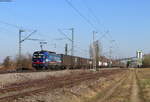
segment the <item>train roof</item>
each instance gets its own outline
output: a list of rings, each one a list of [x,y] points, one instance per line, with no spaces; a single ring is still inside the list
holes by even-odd
[[[56,54],[56,52],[49,51],[43,50],[39,51],[35,51],[34,53],[42,53],[46,52]]]
[[[79,56],[73,56],[74,57],[78,58],[76,57],[80,58],[89,59],[90,61],[90,58],[87,58]],[[67,55],[63,54],[59,54],[57,55],[66,56],[71,56],[73,55]]]

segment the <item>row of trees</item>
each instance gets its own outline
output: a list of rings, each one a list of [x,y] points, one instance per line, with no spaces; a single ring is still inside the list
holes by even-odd
[[[150,67],[150,54],[146,54],[145,56],[144,54],[144,58],[142,64],[143,62],[143,67]]]
[[[32,56],[29,54],[25,56],[23,54],[20,59],[18,56],[13,59],[9,56],[6,57],[3,62],[2,65],[4,69],[15,69],[20,67],[20,66],[24,68],[32,68]]]
[[[25,55],[27,56],[23,55],[22,56],[20,59],[17,55],[13,60],[10,56],[8,56],[6,57],[3,62],[2,65],[4,69],[15,69],[20,67],[21,66],[23,68],[32,68],[32,56],[29,54]],[[96,66],[97,66],[99,58],[101,50],[100,46],[98,42],[97,42],[93,45],[95,45],[94,47],[94,51],[93,53],[93,48],[91,45],[90,50],[90,56],[91,58],[95,57]],[[143,62],[143,67],[150,67],[150,54],[146,54],[146,56],[145,54],[143,60],[142,64]]]

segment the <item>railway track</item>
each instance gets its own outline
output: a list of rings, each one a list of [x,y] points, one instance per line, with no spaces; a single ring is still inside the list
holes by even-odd
[[[15,73],[30,73],[43,72],[49,72],[60,71],[62,70],[52,70],[48,69],[50,70],[18,70],[20,71],[14,70],[7,70],[9,71],[2,70],[1,69],[0,74],[4,74]],[[76,69],[70,69],[73,70],[78,70]]]
[[[30,73],[43,72],[50,72],[63,71],[61,70],[52,70],[49,69],[45,70],[17,70],[19,71],[15,70],[0,70],[0,74],[4,74],[15,73]],[[119,69],[121,68],[100,68],[100,70],[108,70],[106,69],[110,70]],[[71,70],[81,70],[79,69],[68,69]],[[86,69],[85,67],[83,70]],[[27,69],[29,69],[28,67]],[[124,69],[125,69],[125,68],[124,67]]]
[[[100,77],[106,77],[112,74],[115,74],[121,72],[121,70],[117,70],[107,71],[104,70],[100,72],[86,73],[84,73],[68,75],[61,77],[49,77],[43,80],[43,79],[28,81],[27,82],[15,83],[8,86],[6,86],[2,89],[0,89],[0,102],[4,102],[14,100],[12,99],[16,99],[20,97],[31,96],[29,95],[37,94],[42,92],[46,92],[51,90],[59,88],[63,88],[65,87],[67,88],[72,87],[86,81],[92,80],[96,80]]]

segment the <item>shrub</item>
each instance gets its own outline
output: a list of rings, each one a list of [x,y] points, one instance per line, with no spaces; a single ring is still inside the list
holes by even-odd
[[[22,55],[20,59],[19,56],[17,56],[13,59],[12,59],[8,56],[5,58],[2,64],[2,65],[4,68],[5,69],[12,69],[23,68],[32,69],[32,56],[29,54],[26,55],[28,56]]]
[[[27,56],[23,55],[22,55],[20,59],[18,56],[15,58],[15,64],[17,68],[21,68],[19,67],[24,68],[32,68],[32,57],[29,53]]]
[[[143,63],[143,67],[150,67],[150,54],[148,54],[144,56]]]

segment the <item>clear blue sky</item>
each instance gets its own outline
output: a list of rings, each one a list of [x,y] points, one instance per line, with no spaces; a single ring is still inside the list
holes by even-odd
[[[99,33],[96,36],[96,40],[103,35],[101,32],[106,32],[104,31],[109,30],[109,35],[107,35],[101,40],[103,48],[103,54],[108,55],[109,47],[111,45],[113,45],[113,56],[124,57],[135,56],[135,51],[139,49],[143,50],[144,53],[149,53],[150,51],[149,42],[150,44],[150,12],[149,14],[150,8],[150,0],[69,0],[86,18],[90,20],[94,26],[98,29]],[[58,53],[64,53],[64,43],[71,43],[66,40],[57,41],[53,39],[64,38],[58,31],[58,29],[62,29],[70,38],[71,32],[65,29],[74,27],[75,31],[75,45],[80,47],[80,50],[77,46],[75,49],[75,55],[83,56],[87,56],[88,52],[83,50],[88,50],[89,45],[92,40],[92,30],[96,30],[90,26],[78,13],[67,4],[65,0],[13,0],[13,2],[5,3],[0,2],[0,20],[8,23],[20,26],[26,29],[36,29],[38,32],[30,38],[38,38],[46,40],[48,43],[45,47],[46,49],[55,51]],[[0,23],[0,48],[1,46],[0,55],[0,61],[6,56],[15,56],[18,52],[18,29],[4,24]],[[28,53],[32,53],[36,50],[40,49],[38,42],[32,41],[27,41],[23,43],[23,52],[24,54]],[[92,15],[92,13],[88,11],[87,7],[89,7],[93,12],[99,20],[99,24],[96,19]],[[113,44],[110,44],[110,40],[114,40],[117,41]],[[27,32],[22,34],[25,35],[30,32]],[[56,48],[53,46],[56,42]]]

